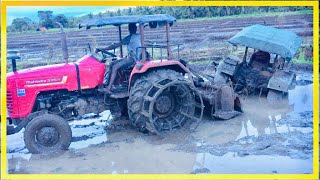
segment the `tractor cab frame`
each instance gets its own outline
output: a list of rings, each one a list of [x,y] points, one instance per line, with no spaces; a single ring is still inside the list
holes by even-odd
[[[86,20],[79,24],[79,28],[84,28],[89,29],[94,26],[99,27],[109,25],[118,26],[118,34],[119,42],[123,41],[122,40],[122,26],[127,24],[132,23],[138,24],[139,31],[141,36],[141,46],[137,48],[144,49],[141,52],[141,61],[143,62],[147,60],[146,55],[146,50],[150,48],[151,50],[151,54],[152,58],[154,49],[162,49],[166,49],[167,60],[172,60],[173,56],[172,57],[171,46],[178,46],[178,60],[179,58],[179,48],[180,44],[174,45],[170,44],[170,27],[176,22],[175,18],[169,15],[163,14],[155,14],[157,15],[129,16],[119,16],[104,18],[97,18]],[[166,44],[151,44],[145,43],[145,33],[144,28],[147,26],[151,28],[158,28],[165,27],[166,39]],[[124,56],[123,46],[121,44],[120,48],[120,58],[123,58]],[[162,50],[161,51],[161,60],[162,58]],[[136,48],[136,53],[138,50]]]
[[[116,92],[111,94],[111,98],[124,98],[129,96],[129,91],[135,80],[139,78],[141,74],[151,70],[151,69],[156,68],[163,66],[170,66],[170,68],[182,73],[189,73],[189,69],[178,61],[180,57],[179,51],[180,47],[180,44],[170,44],[170,27],[176,22],[176,18],[166,14],[157,14],[153,15],[146,15],[138,16],[140,15],[126,16],[118,16],[102,18],[95,18],[86,20],[79,24],[79,29],[82,28],[90,29],[93,27],[101,27],[111,25],[118,27],[118,38],[120,43],[123,40],[122,27],[131,23],[137,24],[141,38],[141,46],[136,48],[136,55],[141,57],[137,57],[139,60],[134,67],[130,67],[127,71],[120,70],[118,73],[117,79],[114,86]],[[146,43],[145,38],[145,27],[153,28],[165,28],[165,43],[161,44],[153,43]],[[113,49],[113,53],[102,49],[99,49],[103,56],[102,63],[106,62],[107,56],[111,56],[113,60],[124,58],[123,44],[119,48],[120,55],[119,53],[118,57],[114,54],[117,50]],[[161,63],[147,63],[145,62],[154,60],[154,49],[160,49],[160,57],[153,62],[161,61]],[[175,59],[171,50],[171,46],[178,46],[177,59]],[[139,48],[141,51],[141,56],[137,53]],[[163,48],[166,52],[166,56],[163,56]],[[106,74],[111,72],[106,69]],[[147,50],[151,50],[151,53],[147,52]],[[107,84],[110,82],[106,82]]]

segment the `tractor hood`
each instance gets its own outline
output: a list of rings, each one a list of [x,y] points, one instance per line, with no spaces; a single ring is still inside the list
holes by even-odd
[[[46,88],[47,87],[59,86],[63,85],[66,89],[70,90],[79,89],[77,81],[79,81],[81,73],[84,77],[88,73],[93,73],[98,70],[103,69],[105,65],[92,56],[86,55],[74,63],[67,63],[51,65],[35,67],[8,73],[7,76],[7,85],[12,87],[13,86],[19,86],[19,88],[38,87]],[[83,78],[83,82],[87,80],[87,78]],[[87,84],[86,82],[81,84]],[[100,75],[99,80],[100,82]]]
[[[66,71],[70,70],[70,66],[72,66],[74,70],[74,65],[70,63],[66,64],[66,63],[63,64],[59,64],[42,66],[25,69],[14,72],[7,73],[7,78],[8,80],[14,78],[22,78],[39,77],[43,77],[58,73],[62,71],[66,72]]]
[[[62,64],[43,66],[21,70],[15,72],[11,72],[7,74],[7,87],[8,91],[15,91],[15,89],[19,89],[25,91],[28,89],[39,89],[39,91],[45,91],[57,89],[69,89],[69,90],[77,88],[76,69],[75,64],[67,63],[69,64]]]
[[[86,55],[74,63],[65,63],[50,65],[34,67],[25,69],[19,70],[15,72],[11,72],[7,73],[7,78],[8,80],[14,78],[22,78],[41,77],[47,77],[59,75],[67,74],[71,72],[75,72],[76,70],[76,65],[80,66],[83,65],[92,65],[92,66],[101,64],[95,57],[88,55]]]

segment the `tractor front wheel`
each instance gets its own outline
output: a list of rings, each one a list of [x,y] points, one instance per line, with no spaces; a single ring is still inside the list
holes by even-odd
[[[55,152],[61,150],[67,150],[71,142],[72,136],[72,132],[70,127],[66,120],[61,117],[57,115],[49,114],[44,114],[36,117],[29,122],[25,129],[24,136],[24,141],[27,148],[31,153],[36,154],[48,153]]]

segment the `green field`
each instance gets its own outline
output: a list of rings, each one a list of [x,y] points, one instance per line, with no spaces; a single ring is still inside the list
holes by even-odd
[[[301,11],[283,12],[266,12],[247,14],[235,15],[216,17],[206,17],[202,18],[186,19],[178,19],[177,22],[184,22],[201,21],[217,19],[225,19],[238,18],[255,17],[259,17],[278,16],[292,15],[301,14],[311,14],[314,12],[311,10],[303,10],[305,11]],[[31,34],[37,34],[40,32],[38,32],[34,30],[28,30],[30,31],[16,32],[7,32],[13,35],[17,35],[22,34],[20,35]],[[58,28],[52,28],[54,29],[49,29],[46,31],[40,33],[52,33],[59,32],[60,32],[60,29]],[[80,29],[78,28],[66,28],[64,29],[66,32],[73,31],[77,31]],[[93,27],[90,29],[97,29],[97,27]],[[108,26],[104,28],[112,27],[113,26]]]

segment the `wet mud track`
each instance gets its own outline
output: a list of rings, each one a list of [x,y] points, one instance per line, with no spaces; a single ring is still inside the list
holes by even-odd
[[[7,152],[9,173],[102,173],[115,174],[138,173],[224,173],[300,173],[312,173],[313,111],[312,112],[313,94],[312,74],[300,73],[297,77],[297,85],[294,89],[289,91],[288,106],[277,108],[270,107],[265,98],[251,97],[241,97],[244,110],[244,114],[233,119],[225,121],[214,120],[209,117],[205,117],[196,130],[192,133],[187,127],[167,133],[163,138],[150,134],[145,134],[138,132],[130,126],[125,118],[114,121],[107,110],[98,116],[89,115],[82,120],[70,122],[72,128],[73,140],[69,150],[64,152],[46,155],[33,155],[28,152],[23,143],[23,131],[17,134],[8,136],[7,141],[8,150]]]

